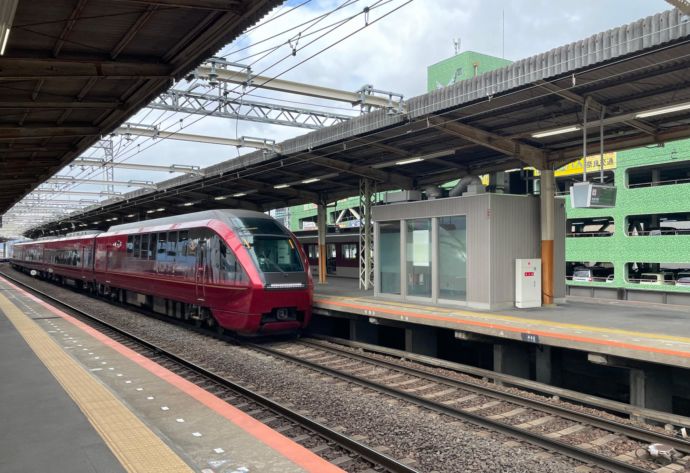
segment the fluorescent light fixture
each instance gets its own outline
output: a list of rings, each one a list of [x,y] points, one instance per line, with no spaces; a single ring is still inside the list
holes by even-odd
[[[680,104],[651,110],[643,112],[637,113],[634,118],[643,118],[655,116],[685,110],[690,109],[690,103],[683,103],[685,104]]]
[[[224,200],[228,197],[226,196],[218,196],[214,197],[214,200],[220,201],[223,200]]]
[[[153,209],[149,209],[151,210],[147,210],[146,213],[149,214],[153,213],[157,210]]]
[[[562,134],[568,133],[581,130],[581,126],[577,125],[561,128],[549,130],[541,132],[533,133],[531,136],[534,138],[540,138]]]
[[[247,195],[247,194],[243,192],[238,192],[240,193],[236,193],[231,196],[233,197],[242,197]]]
[[[0,55],[4,55],[8,41],[18,2],[18,0],[3,0],[0,4]]]
[[[415,158],[411,158],[395,162],[396,165],[404,165],[419,162],[423,161],[424,159],[420,157],[413,157]]]
[[[164,211],[166,209],[162,207],[157,209],[156,210],[160,212],[160,211]]]
[[[301,180],[302,184],[307,184],[317,182],[321,180],[320,178],[310,178],[302,181]]]
[[[92,222],[92,224],[98,224],[101,222],[99,221],[96,221]]]
[[[133,214],[129,214],[125,217],[131,218],[135,216],[136,214],[131,213]]]
[[[281,189],[290,187],[290,184],[279,184],[272,186],[276,189]]]
[[[188,207],[194,205],[194,203],[192,202],[187,202],[183,204],[183,206]]]

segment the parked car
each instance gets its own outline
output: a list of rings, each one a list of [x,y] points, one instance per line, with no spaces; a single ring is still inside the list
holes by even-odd
[[[640,275],[639,282],[640,284],[653,285],[671,285],[675,284],[675,275],[671,272],[661,272],[657,273],[643,273]]]
[[[573,272],[572,281],[579,282],[604,282],[611,275],[612,269],[598,266],[584,267],[580,266],[575,268]]]
[[[682,271],[677,274],[676,279],[676,283],[675,283],[677,286],[681,286],[690,287],[690,272],[686,271]]]

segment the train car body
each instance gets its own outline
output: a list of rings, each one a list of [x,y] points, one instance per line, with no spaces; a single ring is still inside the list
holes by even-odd
[[[339,231],[329,231],[326,236],[327,274],[330,276],[349,278],[359,278],[359,232],[357,228],[352,229],[339,229]],[[318,239],[316,230],[303,230],[295,233],[301,244],[311,266],[317,275],[318,273]]]
[[[79,236],[20,244],[12,264],[36,271],[50,278],[67,278],[96,292],[164,314],[180,318],[189,318],[243,334],[295,331],[305,327],[310,321],[313,287],[307,259],[294,235],[270,217],[257,212],[237,210],[215,210],[114,226],[106,232],[87,238]],[[48,247],[64,252],[81,250],[79,264],[73,268],[52,264],[46,257]]]

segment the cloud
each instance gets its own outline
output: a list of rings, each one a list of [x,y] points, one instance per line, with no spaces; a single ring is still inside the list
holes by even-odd
[[[277,16],[300,4],[302,0],[290,0],[265,18],[259,27],[250,30],[220,52],[224,54],[246,48],[228,56],[229,60],[252,64],[252,71],[270,76],[284,73],[281,78],[354,92],[367,83],[378,89],[401,93],[407,98],[425,93],[427,66],[454,55],[453,39],[460,38],[461,50],[470,50],[518,60],[670,8],[663,0],[583,0],[574,3],[546,0],[415,0],[379,21],[382,15],[403,4],[406,0],[360,1],[350,0],[345,8],[330,14],[312,26],[306,25],[273,39],[268,38],[333,10],[348,0],[315,0],[272,21]],[[116,138],[120,156],[134,162],[165,165],[188,164],[206,167],[252,150],[159,139],[154,146],[148,147],[154,140],[141,138],[129,143]],[[265,137],[281,141],[310,130],[208,117],[191,124],[200,117],[181,114],[165,114],[168,118],[161,122],[161,129],[176,130],[182,125],[189,125],[183,132],[235,138],[241,136]],[[299,97],[263,90],[251,92],[251,100],[267,101],[265,97],[296,101],[292,106],[328,105],[333,113],[358,112],[347,104],[335,104],[312,98]],[[140,179],[158,181],[175,176],[167,173],[155,173],[116,169],[115,180]],[[151,123],[163,112],[143,110],[129,121]],[[333,29],[311,45],[307,44],[320,34],[311,33],[350,16],[354,18]],[[366,5],[372,8],[367,17],[369,25],[350,37],[346,36],[365,26],[365,17],[361,13]],[[84,175],[94,170],[67,169],[59,174]],[[263,54],[253,55],[275,45],[276,51],[257,61]],[[232,86],[229,90],[238,94],[243,89]],[[184,81],[175,87],[185,88],[190,85]],[[297,49],[295,56],[290,55],[294,45]],[[323,52],[318,51],[337,43]]]

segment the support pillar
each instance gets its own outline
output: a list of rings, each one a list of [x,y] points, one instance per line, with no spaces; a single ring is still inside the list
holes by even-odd
[[[655,367],[646,369],[636,368],[630,368],[630,404],[635,406],[667,412],[672,412],[672,399],[673,391],[672,374],[667,367]]]
[[[432,327],[426,327],[420,326],[418,327],[405,329],[405,351],[413,353],[435,357],[437,356],[438,348],[438,342],[436,329]]]
[[[365,318],[358,318],[349,321],[350,329],[350,340],[374,345],[378,344],[378,326],[371,323]]]
[[[319,202],[317,205],[317,226],[318,254],[319,284],[327,284],[327,258],[326,245],[327,223],[327,211],[325,202]]]
[[[535,365],[536,363],[535,375],[536,381],[544,384],[553,385],[553,379],[552,356],[551,347],[547,346],[537,346],[535,354]]]
[[[494,346],[494,371],[501,373],[528,379],[530,374],[529,365],[530,356],[526,347],[517,344],[507,343],[496,343]]]
[[[359,238],[360,242],[359,249],[359,288],[366,290],[373,288],[373,224],[371,214],[373,200],[375,196],[374,183],[369,179],[362,178],[360,181],[360,217]]]
[[[542,271],[542,305],[554,305],[554,263],[555,211],[555,182],[553,170],[541,170],[540,194],[541,210],[541,249]]]

